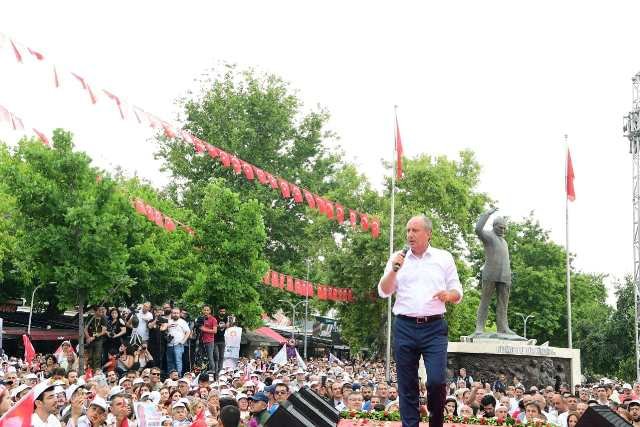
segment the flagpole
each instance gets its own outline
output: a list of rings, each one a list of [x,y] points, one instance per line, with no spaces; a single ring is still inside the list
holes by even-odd
[[[565,165],[565,237],[566,259],[566,288],[567,310],[567,320],[568,342],[568,348],[572,349],[572,329],[571,318],[572,320],[571,307],[570,263],[569,240],[569,211],[568,176],[568,161],[569,157],[568,135],[564,134],[566,154]]]
[[[391,201],[390,227],[389,238],[389,258],[392,257],[394,249],[394,233],[395,211],[395,194],[396,174],[397,142],[397,104],[394,107],[394,116],[396,120],[394,123],[394,138],[392,160],[393,165],[392,170]],[[385,370],[385,379],[390,382],[391,338],[392,306],[392,295],[390,295],[388,299],[387,310],[387,334],[386,347]]]

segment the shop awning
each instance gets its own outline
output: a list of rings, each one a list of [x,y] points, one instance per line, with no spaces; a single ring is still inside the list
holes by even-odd
[[[283,344],[288,340],[275,331],[270,328],[265,326],[266,327],[261,327],[255,330],[254,332],[260,335],[262,335],[271,338],[281,344]]]
[[[78,338],[78,331],[70,329],[37,329],[31,328],[31,341],[51,341],[70,340],[68,339],[77,340]],[[9,336],[20,336],[27,333],[27,328],[21,327],[5,327],[3,330],[3,334]]]

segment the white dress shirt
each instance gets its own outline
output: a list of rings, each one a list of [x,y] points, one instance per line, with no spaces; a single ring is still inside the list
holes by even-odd
[[[459,280],[454,260],[451,254],[447,251],[429,246],[421,257],[414,255],[410,249],[407,253],[403,264],[396,276],[396,299],[393,309],[393,314],[420,317],[441,314],[446,311],[445,304],[438,299],[433,299],[436,293],[443,290],[456,290],[460,295],[460,299],[456,303],[461,301],[463,294],[463,290]],[[383,299],[392,296],[382,291],[381,281],[378,285],[378,293]],[[385,269],[385,275],[392,270],[392,263],[390,258]]]

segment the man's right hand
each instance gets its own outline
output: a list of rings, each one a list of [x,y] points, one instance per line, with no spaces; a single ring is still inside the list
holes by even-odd
[[[392,263],[393,271],[397,272],[402,266],[404,262],[405,258],[405,257],[402,252],[403,251],[398,251],[393,255],[392,259]]]

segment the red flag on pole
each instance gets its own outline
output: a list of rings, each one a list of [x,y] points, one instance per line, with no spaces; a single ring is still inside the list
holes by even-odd
[[[14,54],[16,58],[17,62],[21,63],[23,62],[22,57],[17,47],[13,41],[13,40],[10,39],[10,43],[13,49]]]
[[[574,180],[575,176],[574,175],[574,171],[571,157],[569,149],[567,147],[567,155],[566,178],[566,187],[567,199],[570,201],[575,201],[576,195],[575,196]]]
[[[31,427],[31,419],[34,408],[34,395],[32,390],[6,412],[0,419],[0,427]]]
[[[190,427],[207,427],[206,419],[205,416],[204,409],[203,409],[198,412],[198,413],[192,422]]]
[[[402,163],[403,149],[400,132],[397,118],[397,114],[395,118],[396,120],[396,138],[395,142],[396,154],[397,157],[396,162],[396,177],[399,181],[403,175]]]
[[[22,336],[24,348],[25,348],[25,354],[24,352],[25,361],[30,364],[35,357],[35,350],[29,338],[26,334],[23,334]]]
[[[40,140],[45,146],[49,146],[51,145],[49,140],[45,134],[34,128],[31,128]]]

